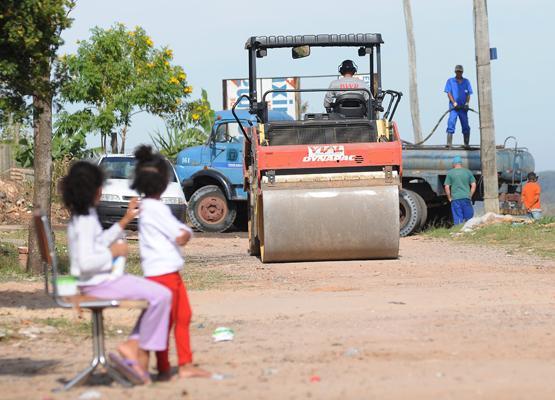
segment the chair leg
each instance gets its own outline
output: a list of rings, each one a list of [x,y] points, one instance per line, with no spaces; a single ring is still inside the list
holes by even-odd
[[[100,363],[99,354],[99,323],[98,314],[102,312],[98,310],[92,310],[92,317],[91,315],[92,322],[93,356],[89,366],[79,373],[61,388],[53,390],[56,391],[65,391],[70,389],[82,383],[89,377],[93,374],[94,371]]]
[[[116,381],[126,387],[130,387],[133,385],[129,382],[108,364],[105,352],[103,315],[103,309],[92,309],[92,328],[93,350],[93,356],[89,366],[77,375],[61,388],[54,391],[63,391],[68,390],[84,382],[88,377],[92,375],[95,369],[100,365],[105,368],[109,376]]]
[[[105,368],[107,373],[111,378],[125,387],[131,387],[134,385],[124,377],[108,363],[105,351],[104,332],[103,316],[102,312],[95,313],[96,322],[97,328],[97,334],[96,349],[95,353],[96,357],[101,365]]]
[[[61,388],[53,390],[56,392],[61,391],[66,391],[84,382],[88,377],[92,375],[93,371],[97,368],[97,364],[95,365],[91,364],[91,365],[82,371],[73,378]]]

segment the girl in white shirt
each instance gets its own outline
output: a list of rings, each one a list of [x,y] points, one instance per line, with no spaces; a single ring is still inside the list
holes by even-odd
[[[127,244],[118,241],[125,226],[138,215],[137,199],[132,200],[124,217],[106,231],[102,229],[95,208],[100,201],[104,177],[100,168],[88,162],[81,161],[74,164],[62,181],[61,188],[64,203],[71,213],[71,219],[68,226],[68,238],[71,274],[76,277],[82,294],[102,299],[112,299],[147,300],[149,305],[142,314],[128,340],[118,346],[119,355],[111,353],[110,358],[116,365],[117,369],[136,384],[149,383],[148,364],[149,351],[160,351],[167,349],[167,340],[171,295],[170,291],[160,285],[142,278],[130,275],[117,276],[111,274],[113,259],[119,256],[127,256],[128,252]]]
[[[145,196],[141,201],[141,215],[139,219],[139,244],[142,268],[146,278],[161,284],[171,290],[173,297],[171,313],[169,326],[175,325],[174,331],[178,358],[178,374],[179,378],[200,377],[207,377],[211,375],[207,371],[194,367],[192,363],[192,353],[190,343],[189,326],[192,314],[186,288],[179,272],[183,267],[183,259],[181,255],[180,247],[185,245],[193,235],[190,228],[174,217],[169,207],[160,200],[161,195],[165,190],[169,182],[171,172],[167,160],[158,153],[153,154],[151,146],[141,146],[136,150],[135,155],[137,162],[135,169],[135,177],[131,188]],[[171,369],[167,350],[156,352],[159,380],[171,379]]]

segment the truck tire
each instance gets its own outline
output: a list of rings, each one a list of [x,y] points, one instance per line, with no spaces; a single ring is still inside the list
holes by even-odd
[[[234,222],[236,217],[236,207],[234,203],[227,200],[221,189],[215,185],[208,185],[197,189],[189,199],[187,210],[187,217],[195,228],[203,232],[222,232],[230,228]]]
[[[401,190],[399,198],[400,204],[400,236],[405,237],[415,233],[419,229],[421,222],[422,211],[420,203],[416,196],[418,196],[416,193],[408,190]]]
[[[428,215],[428,209],[427,205],[422,197],[417,192],[413,192],[414,197],[417,199],[420,205],[421,216],[419,224],[417,230],[421,232],[424,228],[426,224]]]

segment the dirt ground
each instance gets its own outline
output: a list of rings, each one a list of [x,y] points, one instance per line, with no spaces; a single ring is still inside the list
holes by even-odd
[[[213,284],[211,289],[189,291],[195,315],[191,328],[195,360],[203,367],[226,376],[222,381],[196,379],[127,389],[102,384],[102,378],[68,393],[50,393],[60,379],[68,379],[88,363],[90,340],[85,334],[40,333],[37,338],[16,337],[0,341],[0,397],[14,399],[75,399],[89,390],[98,391],[103,399],[350,399],[553,399],[555,391],[555,262],[508,254],[502,249],[466,245],[422,237],[403,238],[401,242],[401,256],[398,260],[296,263],[262,265],[257,259],[245,255],[246,238],[231,234],[196,238],[187,249],[189,263],[202,263],[207,272],[218,270],[227,278]],[[72,318],[72,311],[57,309],[42,295],[40,282],[0,282],[0,322],[16,330],[46,316]],[[130,329],[137,312],[126,310],[107,311],[108,324]],[[236,332],[233,342],[213,343],[210,334],[217,326],[229,326]],[[112,348],[119,339],[117,333],[110,336],[107,347]]]

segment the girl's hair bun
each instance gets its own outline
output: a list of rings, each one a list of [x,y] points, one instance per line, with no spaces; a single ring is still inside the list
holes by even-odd
[[[141,145],[135,150],[134,154],[136,159],[141,163],[152,161],[153,161],[154,157],[153,150],[152,152],[152,147],[147,145]]]

